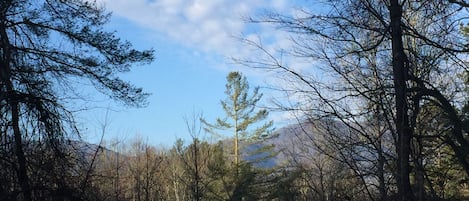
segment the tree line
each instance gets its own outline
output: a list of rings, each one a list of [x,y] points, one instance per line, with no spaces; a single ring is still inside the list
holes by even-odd
[[[242,64],[279,75],[285,84],[276,87],[288,100],[277,99],[273,104],[276,110],[294,112],[299,122],[288,131],[293,137],[272,146],[273,137],[287,134],[272,131],[273,122],[267,120],[268,111],[256,105],[262,96],[258,88],[250,89],[245,77],[239,72],[228,73],[225,93],[228,97],[220,103],[227,116],[212,121],[197,117],[187,125],[193,140],[187,144],[179,140],[171,149],[154,148],[140,139],[130,144],[111,143],[94,146],[84,146],[74,117],[77,105],[86,95],[77,90],[80,84],[90,85],[103,94],[127,106],[142,107],[146,105],[147,92],[119,78],[119,74],[130,71],[133,66],[153,62],[154,50],[138,50],[103,28],[111,16],[94,1],[70,0],[4,0],[0,5],[0,200],[310,200],[469,200],[469,74],[467,62],[468,43],[467,12],[469,5],[465,0],[416,1],[412,0],[377,0],[318,1],[290,13],[269,12],[252,18],[249,22],[273,25],[291,39],[292,49],[275,51],[255,41],[242,40],[257,49],[264,57],[236,59]],[[285,56],[310,59],[311,67],[305,70],[283,62]],[[273,158],[277,154],[284,158],[276,167],[258,167],[255,162]],[[218,141],[205,141],[199,137],[202,131],[214,135],[230,133],[231,138]]]

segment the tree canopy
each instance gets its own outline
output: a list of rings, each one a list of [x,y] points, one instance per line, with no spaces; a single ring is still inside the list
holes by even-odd
[[[0,2],[0,108],[1,113],[0,127],[2,138],[2,158],[8,158],[9,153],[15,153],[11,162],[2,162],[2,173],[17,175],[2,182],[5,187],[0,194],[6,198],[20,194],[24,200],[40,199],[48,193],[63,190],[73,183],[67,183],[65,178],[59,176],[55,179],[48,178],[43,174],[32,174],[41,166],[35,166],[33,155],[38,150],[51,150],[51,156],[43,162],[58,163],[53,168],[68,167],[64,161],[68,154],[64,151],[67,137],[78,133],[74,123],[73,112],[66,108],[72,104],[74,99],[83,98],[83,94],[78,93],[80,84],[91,84],[100,92],[129,106],[144,106],[147,94],[141,89],[119,78],[119,73],[128,72],[135,63],[150,63],[153,59],[153,50],[140,51],[133,49],[130,43],[119,39],[114,32],[107,31],[104,26],[108,21],[110,15],[94,1],[70,0],[42,0],[38,1],[24,0],[7,0]],[[48,180],[51,184],[38,182],[44,179]]]

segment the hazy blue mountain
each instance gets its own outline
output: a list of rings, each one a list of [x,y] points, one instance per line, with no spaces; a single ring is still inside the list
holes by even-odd
[[[271,137],[259,142],[244,146],[241,146],[242,148],[241,152],[244,160],[251,162],[255,167],[270,168],[280,166],[285,166],[287,167],[294,162],[308,162],[309,158],[317,151],[312,146],[315,134],[319,132],[317,128],[311,123],[298,123],[289,125],[288,125],[274,131]],[[117,154],[120,158],[125,158],[126,156],[101,146],[80,141],[72,141],[71,146],[81,157],[90,159],[97,153],[106,157],[116,158]],[[270,152],[259,152],[259,150],[266,146],[273,146],[274,155]],[[224,139],[223,143],[229,150],[233,145],[232,139]]]

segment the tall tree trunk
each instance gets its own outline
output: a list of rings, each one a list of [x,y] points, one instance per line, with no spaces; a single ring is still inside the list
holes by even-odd
[[[410,145],[412,133],[409,123],[408,106],[406,93],[407,89],[406,84],[407,71],[406,64],[406,59],[403,44],[401,24],[402,12],[402,6],[400,5],[398,0],[391,0],[390,12],[391,22],[392,57],[393,75],[395,94],[396,113],[395,124],[398,136],[398,142],[396,146],[397,156],[397,184],[399,200],[406,201],[414,200],[409,178],[410,172],[409,158],[410,154]]]
[[[115,184],[114,188],[115,187],[114,191],[115,193],[115,200],[118,201],[120,200],[120,188],[119,190],[120,186],[120,171],[119,158],[119,154],[121,153],[116,153],[116,167],[115,171],[116,175],[115,180]]]
[[[14,135],[15,145],[15,153],[18,160],[18,176],[19,182],[23,192],[24,200],[27,201],[31,201],[32,199],[31,190],[29,184],[29,179],[27,174],[26,159],[23,148],[22,138],[21,133],[19,127],[19,109],[18,102],[12,101],[11,103],[12,123]]]
[[[25,201],[29,201],[32,200],[31,191],[29,184],[29,179],[27,173],[26,159],[23,148],[22,137],[19,124],[20,119],[19,114],[19,101],[16,95],[13,84],[11,81],[11,68],[10,64],[11,60],[11,55],[10,44],[6,30],[5,21],[5,10],[2,10],[0,22],[0,45],[2,56],[1,54],[0,69],[0,83],[5,86],[3,93],[6,94],[7,103],[10,108],[11,114],[11,124],[13,131],[15,151],[15,154],[18,160],[18,168],[17,173],[19,184],[22,190]]]
[[[385,172],[385,161],[386,159],[383,152],[382,146],[381,139],[378,139],[379,144],[378,145],[378,158],[377,173],[379,181],[379,185],[378,187],[379,189],[380,201],[384,201],[387,200],[387,196]]]
[[[235,167],[236,172],[235,175],[235,180],[236,184],[238,184],[239,178],[239,140],[238,121],[238,114],[236,110],[237,106],[236,101],[234,101],[235,114],[234,125],[234,133],[235,137],[234,142]]]

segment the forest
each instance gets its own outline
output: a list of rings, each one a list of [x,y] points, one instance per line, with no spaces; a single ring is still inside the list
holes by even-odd
[[[229,72],[226,77],[225,97],[219,106],[226,114],[215,119],[207,119],[197,113],[186,119],[187,131],[193,138],[189,141],[179,140],[169,148],[156,146],[139,137],[124,141],[103,139],[99,144],[91,144],[82,139],[76,113],[87,108],[75,102],[87,96],[79,90],[82,85],[92,86],[94,90],[127,107],[145,108],[149,94],[145,90],[121,78],[121,74],[130,72],[134,66],[156,62],[154,49],[138,50],[129,42],[104,28],[112,15],[94,0],[1,0],[0,8],[0,200],[37,201],[142,201],[263,200],[336,201],[363,200],[378,201],[469,200],[469,2],[462,0],[333,0],[311,1],[322,7],[300,7],[293,13],[264,12],[246,19],[248,23],[272,26],[294,44],[294,48],[286,50],[273,49],[258,41],[242,37],[239,42],[255,49],[256,57],[233,58],[234,63],[277,76],[280,81],[268,87],[282,94],[267,107],[258,107],[263,95],[259,87],[250,86],[247,77],[240,71]],[[277,128],[268,115],[273,111],[291,112],[296,119],[295,123]],[[283,61],[286,56],[311,60],[311,69],[298,69]],[[204,134],[227,137],[210,140],[202,138]],[[106,133],[106,124],[102,124],[102,133]]]

